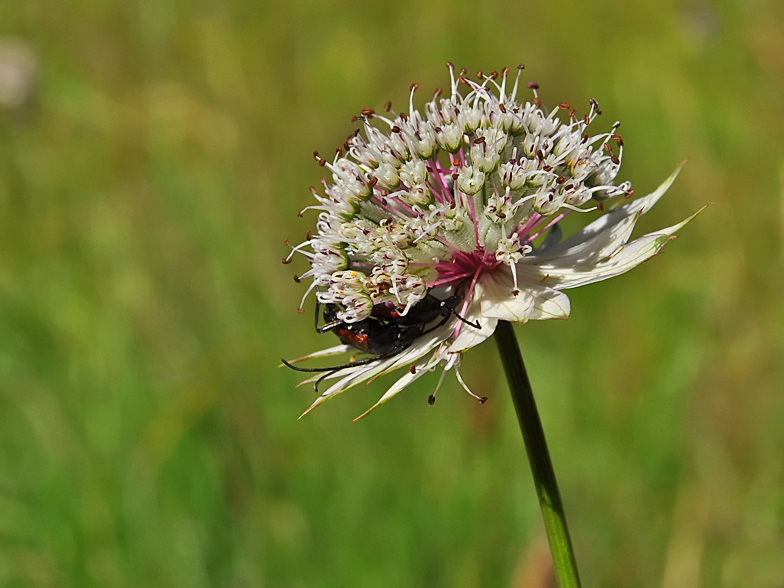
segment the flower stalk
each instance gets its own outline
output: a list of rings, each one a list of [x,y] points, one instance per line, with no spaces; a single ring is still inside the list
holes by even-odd
[[[559,588],[577,588],[581,586],[564,510],[541,422],[536,406],[531,386],[512,324],[506,321],[499,321],[494,334],[518,418],[540,505],[553,560]]]

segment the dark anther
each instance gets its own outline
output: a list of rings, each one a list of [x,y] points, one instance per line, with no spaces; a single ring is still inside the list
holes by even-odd
[[[494,80],[497,79],[498,75],[497,71],[493,70],[490,75],[489,77]]]
[[[391,101],[388,101],[384,106],[384,110],[385,112],[389,112],[391,109],[392,104]]]
[[[408,118],[406,114],[407,113],[401,112],[399,116],[405,122],[407,122]]]
[[[474,144],[481,144],[485,143],[485,137],[480,137],[474,141]]]
[[[477,78],[481,80],[483,77],[483,73],[480,69],[477,73]]]
[[[582,136],[582,143],[586,143],[587,142],[589,138],[588,134],[584,132]]]
[[[401,128],[399,126],[395,125],[390,129],[395,133],[399,133],[401,132]]]
[[[524,63],[523,65],[522,63],[517,66],[519,70],[523,70],[525,68]]]
[[[409,371],[412,375],[415,374],[416,374],[416,369],[415,365],[412,364],[409,369]]]
[[[602,202],[598,202],[597,204],[597,208],[600,212],[604,212],[605,208],[604,209],[604,205]]]
[[[290,244],[290,240],[288,239],[284,239],[284,244],[285,246],[289,246]]]
[[[378,183],[378,178],[374,176],[368,181],[368,185],[371,189],[372,188]]]
[[[417,84],[416,82],[412,84],[410,88],[410,91],[415,91],[419,88],[418,83]]]
[[[454,68],[454,66],[452,62],[447,62],[446,65],[448,69],[453,70]]]
[[[538,149],[536,152],[536,157],[541,160],[545,159],[544,158],[544,154],[541,149]]]
[[[488,399],[488,397],[484,396],[479,398],[479,402],[480,404],[484,404]]]
[[[574,109],[570,109],[568,113],[568,114],[570,117],[574,117],[576,113],[576,110]]]
[[[298,275],[295,274],[293,277],[294,281],[297,283],[301,283],[301,281]]]
[[[560,103],[559,104],[559,108],[565,110],[570,110],[570,105],[566,102],[562,102]]]
[[[561,184],[563,184],[566,180],[566,178],[562,176],[558,176],[557,180],[556,178],[556,183],[560,185]]]
[[[620,162],[619,158],[615,155],[614,154],[611,156],[611,160],[614,164],[618,165]]]
[[[603,149],[607,152],[610,153],[612,152],[612,148],[611,147],[608,143],[604,143],[603,145]]]
[[[308,241],[312,239],[312,232],[308,231],[306,234],[306,241]]]
[[[499,103],[499,111],[500,109],[502,113],[506,113],[507,111],[505,106],[503,103]]]
[[[282,264],[289,264],[293,261],[292,260],[291,258],[285,258],[283,259],[282,260]]]
[[[436,401],[436,398],[434,394],[431,394],[428,398],[427,400],[429,405],[434,405]]]
[[[304,314],[304,312],[305,312],[303,308],[297,308],[297,312],[300,314]]]
[[[553,169],[552,166],[548,165],[544,165],[542,169],[547,172],[551,171]]]
[[[437,97],[441,95],[443,91],[441,87],[437,87],[434,93],[434,97]]]
[[[375,114],[374,110],[370,108],[365,108],[361,110],[361,115],[368,117],[373,116],[371,115]]]
[[[504,78],[505,77],[507,76],[509,72],[509,68],[508,67],[504,67],[502,70],[502,74]]]
[[[539,87],[538,83],[532,81],[527,84],[528,88],[531,89],[535,90],[539,88]]]
[[[540,99],[538,96],[534,98],[534,101],[533,101],[537,108],[541,108],[541,104],[542,104]]]

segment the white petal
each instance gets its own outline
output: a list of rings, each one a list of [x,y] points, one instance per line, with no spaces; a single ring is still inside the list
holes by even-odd
[[[288,363],[293,364],[307,360],[317,358],[330,356],[354,350],[354,348],[347,345],[341,344],[333,347],[315,352],[292,360],[288,360]],[[279,367],[281,367],[285,364],[280,364]]]
[[[483,294],[483,290],[481,284],[477,284],[472,295],[472,301],[463,316],[468,322],[481,325],[479,330],[465,323],[461,325],[459,333],[448,349],[452,353],[460,353],[480,344],[492,335],[497,325],[497,319],[487,317],[483,315],[482,310],[481,301]],[[452,328],[456,327],[458,323],[453,323]]]
[[[400,367],[413,363],[432,351],[449,338],[450,332],[448,325],[444,325],[415,341],[412,346],[391,357],[353,368],[348,367],[331,377],[342,378],[324,391],[300,417],[300,418],[321,404],[333,397],[361,383],[381,376]]]
[[[639,216],[638,214],[624,218],[610,226],[603,231],[584,241],[570,247],[555,254],[548,253],[544,255],[530,254],[518,263],[518,268],[522,265],[535,265],[544,267],[552,263],[560,265],[577,267],[594,265],[601,260],[610,256],[620,249],[629,239]]]
[[[568,257],[554,260],[550,263],[538,265],[525,265],[521,262],[517,267],[518,276],[524,276],[530,280],[538,279],[557,289],[573,288],[610,278],[623,273],[656,255],[667,242],[674,238],[673,234],[693,219],[704,208],[681,223],[644,236],[623,246],[605,258],[588,263],[576,264]]]
[[[523,323],[527,321],[533,309],[534,303],[534,297],[527,287],[520,288],[517,295],[512,295],[515,288],[511,271],[507,266],[502,266],[492,273],[488,273],[481,276],[478,285],[481,289],[481,312],[484,317]]]
[[[570,311],[570,301],[567,295],[552,288],[545,288],[535,296],[535,301],[533,309],[529,316],[529,320],[562,319],[568,318]]]
[[[551,318],[567,318],[570,311],[570,305],[568,297],[564,294],[550,287],[539,284],[538,280],[524,279],[520,272],[521,264],[518,264],[518,294],[514,296],[514,284],[511,272],[507,267],[497,269],[493,274],[484,275],[479,279],[482,290],[481,308],[483,316],[501,320],[523,323],[529,320],[541,320]]]
[[[415,365],[415,372],[408,371],[391,386],[379,400],[370,408],[358,417],[354,419],[356,421],[361,419],[396,395],[405,388],[426,373],[442,359],[444,354],[435,353],[426,361],[420,365]]]
[[[564,255],[571,255],[576,254],[585,249],[587,242],[620,223],[628,222],[636,217],[645,213],[651,209],[672,184],[682,168],[682,163],[655,191],[643,197],[637,199],[603,215],[561,243],[547,247],[540,258],[547,259],[558,257]],[[625,226],[620,229],[621,234],[624,228],[629,228]]]
[[[480,315],[475,315],[469,320],[473,321],[478,320],[481,328],[477,329],[468,325],[463,325],[456,339],[449,347],[449,351],[453,353],[460,353],[478,345],[483,342],[493,334],[497,325],[498,319],[483,317]]]

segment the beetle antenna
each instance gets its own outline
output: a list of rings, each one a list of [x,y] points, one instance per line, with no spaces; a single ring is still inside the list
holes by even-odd
[[[474,322],[469,321],[464,317],[459,314],[454,308],[448,307],[451,314],[458,318],[459,320],[472,327],[480,331],[481,327],[478,321]]]
[[[286,366],[295,371],[302,372],[327,372],[336,371],[347,368],[357,366],[369,364],[379,359],[379,357],[375,357],[371,358],[367,358],[347,363],[339,366],[335,366],[319,368],[303,368],[292,364],[281,358],[282,363]]]

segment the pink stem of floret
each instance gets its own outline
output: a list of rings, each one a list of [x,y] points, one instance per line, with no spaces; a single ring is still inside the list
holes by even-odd
[[[551,227],[565,217],[570,211],[568,210],[557,216],[553,219],[546,225],[538,231],[533,235],[527,238],[523,241],[522,245],[528,244],[532,242],[540,235],[545,231]]]

